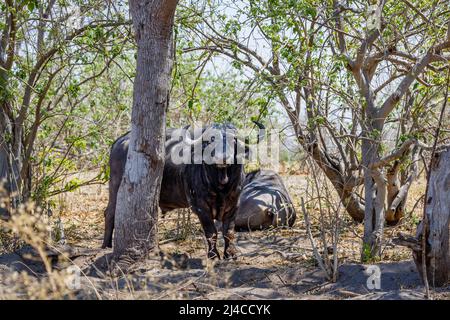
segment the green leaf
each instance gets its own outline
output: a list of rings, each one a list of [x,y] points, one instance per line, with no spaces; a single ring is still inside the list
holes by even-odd
[[[34,9],[38,7],[38,0],[29,0],[27,3],[27,7],[31,14],[34,10]]]

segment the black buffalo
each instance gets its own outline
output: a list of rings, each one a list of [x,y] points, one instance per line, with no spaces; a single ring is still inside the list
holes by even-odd
[[[240,204],[236,215],[235,224],[236,230],[241,231],[265,229],[274,226],[292,226],[296,218],[296,213],[292,201],[286,188],[280,176],[272,170],[257,170],[247,174],[244,183],[243,189],[240,196]]]
[[[244,156],[248,151],[248,147],[237,138],[235,126],[227,124],[215,124],[202,129],[199,137],[195,137],[194,131],[190,130],[181,140],[172,138],[177,136],[174,129],[167,129],[166,134],[166,155],[161,188],[159,205],[163,214],[174,209],[190,207],[199,218],[208,243],[208,258],[220,257],[216,247],[217,237],[217,230],[214,224],[214,220],[221,221],[223,226],[222,230],[225,244],[224,253],[224,258],[235,257],[236,253],[234,245],[234,222],[240,194],[245,176],[242,163],[238,163],[238,150],[244,150]],[[105,213],[105,229],[103,247],[111,247],[117,195],[124,171],[128,151],[129,133],[115,140],[111,148],[110,161],[109,200]],[[224,160],[214,163],[206,162],[202,160],[192,163],[180,163],[174,160],[173,154],[183,154],[182,147],[189,146],[189,158],[193,161],[195,149],[203,151],[214,141],[207,133],[212,130],[219,131],[223,140],[222,152],[213,152],[214,159]],[[261,130],[265,128],[257,123]],[[258,143],[262,137],[258,135]],[[230,146],[232,151],[230,155]]]

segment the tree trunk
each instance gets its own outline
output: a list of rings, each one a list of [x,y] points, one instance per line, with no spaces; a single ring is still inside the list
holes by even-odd
[[[361,259],[364,262],[369,261],[381,253],[381,248],[384,225],[385,213],[386,191],[386,181],[380,169],[371,169],[369,166],[379,160],[379,144],[370,133],[375,131],[371,130],[366,136],[362,143],[362,161],[364,169],[365,214],[364,221],[364,232]],[[374,126],[379,133],[382,128]]]
[[[425,213],[427,216],[427,226],[424,231],[423,222],[418,226],[416,236],[419,244],[424,235],[426,238],[426,264],[427,278],[430,285],[435,286],[443,286],[448,282],[450,270],[449,233],[450,209],[450,147],[445,150],[435,155],[431,168],[426,201]],[[422,250],[416,250],[412,253],[419,272],[423,279],[422,260]]]
[[[11,201],[10,200],[10,196],[11,192],[9,175],[10,169],[8,163],[9,154],[3,144],[0,141],[0,219],[5,219],[9,217]]]
[[[120,261],[135,261],[146,256],[149,251],[157,246],[157,230],[158,204],[164,161],[165,150],[164,145],[165,135],[166,110],[168,103],[168,92],[172,62],[172,32],[175,8],[177,4],[177,0],[158,0],[150,1],[130,0],[129,4],[137,43],[137,66],[134,87],[131,134],[127,160],[123,178],[118,193],[115,220],[114,257]]]
[[[4,50],[6,47],[0,45],[0,218],[8,218],[10,213],[11,209],[16,208],[20,202],[24,199],[22,178],[20,175],[23,159],[22,149],[23,145],[22,135],[17,133],[17,128],[23,126],[23,122],[18,121],[15,117],[11,105],[12,95],[9,91],[8,83],[10,82],[10,76],[13,64],[13,60],[3,60],[7,54]],[[10,28],[15,29],[15,15],[11,12],[10,20],[11,22]],[[15,36],[9,38],[13,41],[7,45],[14,46]],[[6,38],[1,41],[9,41]],[[15,53],[10,51],[8,54]],[[4,38],[7,35],[3,34]]]
[[[17,207],[20,200],[20,178],[17,160],[12,150],[13,133],[10,118],[4,113],[5,107],[0,110],[0,203],[2,203],[4,207],[3,209],[0,205],[0,217],[5,218],[9,216],[11,209]],[[3,108],[4,104],[2,104]]]

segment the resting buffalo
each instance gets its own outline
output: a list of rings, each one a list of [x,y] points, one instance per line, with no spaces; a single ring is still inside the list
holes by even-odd
[[[208,258],[221,258],[216,248],[217,236],[217,230],[214,224],[214,220],[222,221],[225,246],[224,251],[224,258],[235,257],[236,251],[234,245],[234,221],[243,181],[245,177],[242,161],[238,161],[238,150],[244,150],[244,157],[248,151],[248,147],[237,138],[235,126],[227,124],[214,124],[200,130],[200,137],[195,137],[195,130],[175,129],[167,129],[166,134],[166,155],[161,188],[159,205],[163,214],[173,209],[190,207],[199,218],[208,243]],[[105,212],[105,229],[103,247],[111,247],[117,195],[124,170],[128,151],[129,133],[115,140],[111,149],[110,160],[109,202]],[[221,148],[216,148],[211,153],[214,162],[203,157],[203,152],[215,142],[222,141]],[[189,161],[180,161],[178,155],[188,156]],[[202,154],[199,162],[197,149]],[[219,131],[219,140],[214,141]],[[179,130],[186,132],[179,136]],[[265,128],[257,123],[261,130]],[[258,141],[262,138],[258,135]],[[180,139],[176,139],[177,135]]]
[[[292,226],[296,218],[296,213],[287,189],[286,189],[280,176],[272,170],[257,170],[247,174],[244,183],[243,189],[240,196],[240,204],[236,215],[235,224],[236,230],[240,231],[266,229],[272,226]]]

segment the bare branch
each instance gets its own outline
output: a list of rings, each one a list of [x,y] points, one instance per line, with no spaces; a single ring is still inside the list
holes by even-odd
[[[394,238],[392,241],[394,244],[407,247],[416,252],[421,252],[422,249],[421,244],[415,237],[403,234],[404,233],[398,233],[397,238]]]
[[[417,79],[420,75],[431,62],[438,61],[438,56],[442,50],[450,48],[450,40],[449,40],[432,47],[428,50],[427,54],[414,65],[409,72],[403,79],[400,83],[397,88],[385,101],[377,113],[377,118],[385,119],[389,115],[406,92],[413,81]]]
[[[415,145],[419,146],[424,149],[429,149],[430,147],[420,142],[416,139],[410,139],[406,141],[399,147],[399,148],[395,150],[390,154],[384,157],[378,161],[373,163],[370,165],[370,169],[372,169],[379,168],[388,164],[393,161],[398,159],[403,156],[410,146]]]

